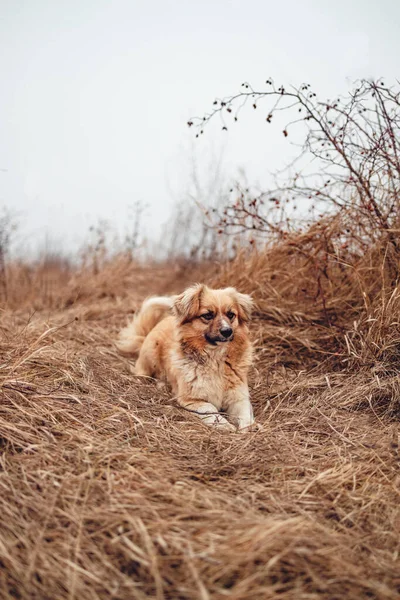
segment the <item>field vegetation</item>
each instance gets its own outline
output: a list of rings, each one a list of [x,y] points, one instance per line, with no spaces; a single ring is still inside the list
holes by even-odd
[[[307,84],[296,90],[281,88],[269,80],[261,93],[245,82],[239,94],[215,101],[209,114],[188,122],[197,135],[205,135],[210,124],[221,117],[221,128],[240,126],[240,115],[245,106],[258,111],[267,128],[274,119],[289,116],[281,135],[300,143],[299,157],[277,180],[276,188],[259,195],[234,184],[218,205],[200,207],[193,244],[186,233],[193,220],[192,205],[181,207],[169,228],[174,245],[165,260],[137,259],[137,229],[124,249],[112,254],[101,234],[78,261],[48,255],[30,263],[8,256],[10,222],[3,218],[0,240],[0,450],[0,598],[8,599],[145,600],[211,599],[358,600],[362,598],[394,600],[400,596],[400,462],[399,439],[400,397],[400,194],[400,92],[382,82],[360,81],[347,98],[321,103]],[[133,377],[130,361],[120,356],[112,342],[147,295],[177,292],[197,280],[216,287],[230,285],[253,295],[256,305],[251,331],[257,353],[251,376],[251,394],[260,430],[246,434],[225,434],[207,427],[177,406],[168,389],[151,380]]]

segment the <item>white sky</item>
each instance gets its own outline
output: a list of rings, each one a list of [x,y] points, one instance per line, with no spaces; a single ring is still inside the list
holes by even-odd
[[[400,3],[396,0],[365,1],[291,0],[220,0],[196,2],[185,0],[0,0],[0,204],[13,209],[20,219],[19,243],[30,247],[41,244],[46,234],[69,250],[85,239],[89,226],[105,218],[124,234],[130,205],[139,200],[149,204],[146,227],[149,235],[159,236],[174,199],[184,194],[190,175],[190,166],[193,156],[205,173],[212,167],[212,157],[223,151],[225,174],[233,176],[243,166],[250,182],[268,182],[268,172],[282,166],[291,151],[280,130],[268,129],[260,112],[251,112],[226,133],[217,122],[200,141],[193,142],[193,132],[187,129],[186,120],[209,109],[215,97],[236,92],[245,79],[259,89],[269,75],[279,84],[308,82],[323,99],[344,92],[355,78],[384,76],[387,84],[399,77],[400,35]]]

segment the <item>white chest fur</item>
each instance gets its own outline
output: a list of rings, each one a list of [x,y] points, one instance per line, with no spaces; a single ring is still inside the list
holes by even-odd
[[[207,355],[207,359],[204,363],[200,363],[190,358],[184,358],[180,357],[175,360],[175,364],[180,373],[179,379],[187,389],[177,392],[184,392],[196,399],[200,399],[212,402],[217,409],[221,409],[224,401],[225,389],[224,382],[225,348],[216,348]]]

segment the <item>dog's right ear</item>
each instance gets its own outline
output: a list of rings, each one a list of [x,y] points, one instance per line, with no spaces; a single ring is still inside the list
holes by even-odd
[[[187,289],[181,294],[175,297],[172,310],[175,316],[183,323],[188,322],[198,315],[200,308],[201,297],[206,287],[204,284],[195,284]]]

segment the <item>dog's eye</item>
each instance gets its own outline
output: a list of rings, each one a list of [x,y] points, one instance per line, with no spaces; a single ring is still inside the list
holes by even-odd
[[[227,317],[232,321],[235,317],[235,313],[232,312],[232,311],[228,311],[230,312],[227,312]]]
[[[214,314],[211,312],[207,312],[209,313],[206,313],[202,315],[201,314],[201,319],[202,318],[208,321],[212,320],[214,318]]]

